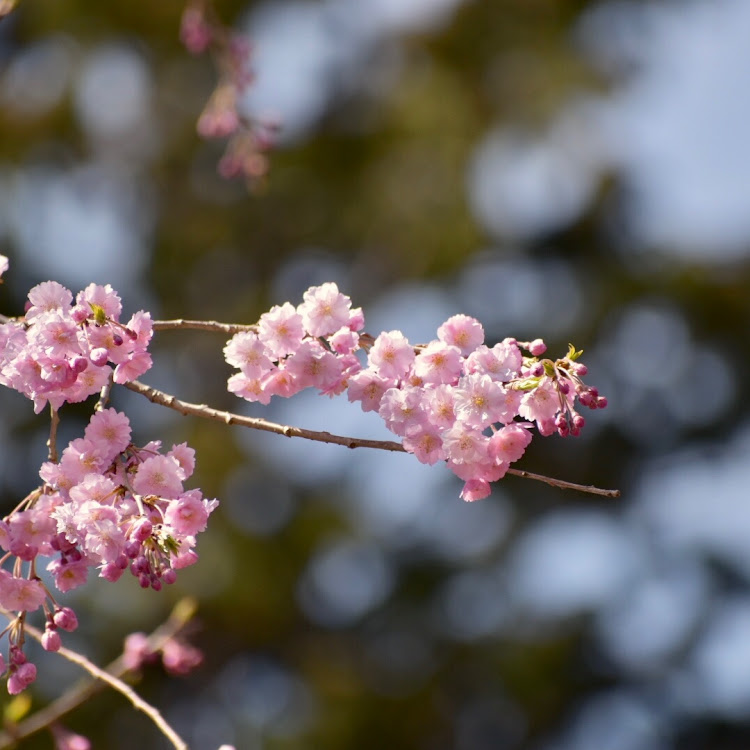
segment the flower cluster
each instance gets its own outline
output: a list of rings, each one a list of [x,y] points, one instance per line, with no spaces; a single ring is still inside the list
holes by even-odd
[[[53,558],[46,567],[56,588],[64,593],[86,582],[90,568],[99,568],[101,578],[116,582],[128,568],[142,587],[157,590],[176,580],[176,570],[196,562],[195,535],[204,529],[217,501],[204,499],[199,489],[185,490],[183,484],[194,471],[194,451],[183,443],[162,454],[158,440],[139,448],[130,443],[131,429],[127,416],[111,408],[94,412],[82,438],[73,440],[63,451],[59,463],[45,462],[39,470],[44,485],[31,494],[0,525],[0,547],[7,552],[2,561],[14,558],[13,574],[0,567],[0,607],[19,613],[16,623],[23,622],[26,613],[43,607],[46,614],[43,648],[53,651],[60,649],[58,629],[71,630],[77,625],[72,610],[59,608],[49,590],[35,573],[39,556]],[[35,671],[22,654],[23,626],[16,635],[11,625],[8,690],[16,693],[34,679]]]
[[[491,482],[504,476],[511,463],[520,459],[531,439],[533,422],[541,434],[579,435],[585,419],[575,410],[576,401],[589,408],[604,408],[607,400],[582,381],[587,368],[577,361],[581,353],[571,347],[566,356],[556,361],[538,358],[547,350],[543,341],[519,342],[510,337],[490,348],[484,342],[484,331],[477,319],[456,314],[438,328],[438,338],[425,345],[413,346],[400,331],[383,332],[375,339],[359,333],[365,325],[361,309],[351,310],[351,300],[332,283],[309,289],[297,309],[287,302],[262,315],[255,330],[236,334],[224,349],[226,360],[241,371],[229,378],[228,389],[242,398],[267,404],[273,395],[290,396],[311,385],[329,396],[347,391],[349,401],[360,401],[363,411],[377,411],[392,432],[403,438],[403,447],[424,463],[446,462],[450,469],[465,482],[461,497],[470,501],[488,496]],[[359,349],[367,351],[366,368],[357,355]]]
[[[437,339],[416,348],[398,331],[380,333],[368,353],[368,367],[349,378],[348,399],[360,402],[364,411],[377,411],[390,431],[403,438],[403,447],[424,463],[446,462],[450,470],[465,482],[461,495],[467,502],[483,498],[490,494],[490,483],[503,477],[511,464],[522,456],[532,438],[530,430],[535,422],[540,434],[579,435],[585,419],[575,410],[575,399],[589,408],[603,408],[607,401],[581,380],[587,368],[576,361],[581,353],[571,348],[565,357],[555,361],[537,358],[547,350],[543,341],[519,342],[509,337],[490,348],[484,344],[484,330],[477,320],[465,315],[455,315],[440,326]]]
[[[121,300],[111,286],[90,285],[78,294],[74,303],[72,293],[56,281],[46,281],[29,291],[26,313],[23,319],[0,324],[0,384],[13,388],[33,400],[35,412],[39,413],[48,401],[55,411],[65,402],[80,402],[101,389],[113,374],[114,382],[123,383],[136,378],[148,370],[153,362],[147,348],[152,335],[152,322],[149,314],[142,311],[135,313],[125,325],[119,321],[122,308]]]
[[[365,326],[361,309],[351,309],[351,299],[340,293],[335,283],[327,283],[310,289],[305,293],[303,302],[296,308],[288,302],[280,306],[276,306],[261,316],[256,331],[246,331],[236,334],[227,344],[224,350],[226,361],[241,371],[228,379],[228,390],[247,400],[268,404],[274,395],[289,397],[308,387],[317,387],[322,394],[333,395],[341,393],[346,389],[349,377],[362,368],[355,353],[359,346],[360,337],[357,332]]]

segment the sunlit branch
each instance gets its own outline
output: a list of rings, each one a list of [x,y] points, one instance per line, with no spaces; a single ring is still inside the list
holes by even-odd
[[[185,416],[189,415],[209,419],[231,425],[238,425],[291,437],[297,437],[320,442],[341,445],[352,449],[362,447],[397,452],[406,452],[402,444],[394,441],[373,440],[335,435],[329,432],[314,431],[292,426],[287,426],[267,421],[261,418],[254,418],[215,409],[203,404],[193,404],[182,400],[137,381],[132,381],[124,384],[127,388],[144,396],[152,402],[172,409]],[[571,489],[586,493],[609,497],[619,497],[619,490],[611,490],[573,483],[521,470],[509,468],[507,474],[539,481],[561,489]]]
[[[109,400],[111,391],[114,381],[113,379],[114,373],[111,371],[109,377],[105,385],[101,388],[100,396],[95,406],[95,411],[100,411],[105,408]]]
[[[56,443],[57,431],[59,423],[59,414],[57,410],[50,405],[50,413],[51,417],[50,432],[49,438],[47,442],[48,452],[48,460],[52,462],[57,462],[58,456]]]

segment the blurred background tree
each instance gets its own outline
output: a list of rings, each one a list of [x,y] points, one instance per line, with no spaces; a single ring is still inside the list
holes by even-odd
[[[441,322],[456,311],[478,316],[491,339],[544,337],[555,354],[575,342],[611,407],[590,415],[582,438],[536,440],[521,463],[528,470],[624,490],[620,501],[579,496],[508,477],[485,502],[463,505],[450,472],[401,455],[366,454],[186,420],[126,393],[114,397],[136,426],[136,440],[189,441],[198,451],[198,485],[223,502],[199,546],[202,561],[162,594],[98,582],[70,595],[84,625],[70,642],[102,664],[117,653],[125,633],[155,625],[182,593],[198,595],[201,621],[193,639],[206,652],[205,666],[184,681],[149,673],[141,687],[197,750],[232,741],[239,748],[409,748],[473,750],[727,750],[750,745],[750,529],[748,401],[740,386],[748,361],[750,222],[750,93],[743,80],[749,59],[750,5],[739,0],[676,2],[525,0],[216,0],[218,16],[249,36],[256,79],[241,104],[244,113],[282,124],[268,175],[252,188],[216,175],[223,144],[198,138],[195,123],[217,80],[209,59],[189,56],[178,40],[182,2],[25,0],[0,23],[0,251],[12,259],[2,292],[2,312],[16,314],[30,286],[52,277],[76,291],[92,281],[114,285],[129,312],[144,307],[157,318],[190,317],[249,323],[272,304],[299,300],[307,286],[332,279],[365,310],[368,332],[401,328],[414,342],[430,339]],[[212,334],[176,332],[156,336],[154,368],[143,380],[181,397],[288,423],[365,437],[384,435],[377,419],[344,402],[311,396],[251,409],[226,393],[222,341]],[[36,482],[47,430],[20,395],[0,392],[0,492],[8,511]],[[163,747],[164,742],[115,695],[98,695],[69,721],[98,747]],[[58,693],[75,673],[49,656],[33,695],[39,705]],[[64,409],[61,440],[79,435],[85,410]],[[23,747],[49,747],[44,736]]]

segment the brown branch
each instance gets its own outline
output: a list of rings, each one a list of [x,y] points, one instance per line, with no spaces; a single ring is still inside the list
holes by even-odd
[[[175,319],[176,320],[158,321],[153,321],[153,331],[170,330],[198,330],[218,332],[231,335],[244,331],[257,331],[257,325],[235,324],[227,324],[214,321]]]
[[[255,418],[215,409],[203,404],[194,404],[180,400],[173,396],[136,381],[131,381],[124,384],[127,388],[144,396],[152,402],[172,409],[185,416],[190,415],[209,419],[231,425],[238,425],[291,437],[298,437],[319,442],[338,444],[352,449],[360,447],[373,448],[398,452],[405,452],[401,443],[390,441],[371,440],[335,435],[329,432],[309,430],[297,427],[280,425],[261,418]]]
[[[104,409],[109,401],[111,392],[114,382],[113,377],[115,372],[111,370],[106,383],[101,389],[99,398],[94,408],[98,412]]]
[[[297,437],[320,442],[342,445],[351,449],[362,447],[397,452],[406,452],[402,444],[394,441],[373,440],[335,435],[329,432],[314,431],[270,422],[261,418],[253,418],[215,409],[202,404],[194,404],[180,400],[173,396],[136,381],[125,383],[127,388],[144,396],[152,402],[172,409],[185,416],[190,415],[221,422],[229,425],[233,424],[283,435],[287,437]],[[609,497],[616,497],[620,495],[619,490],[612,490],[577,484],[521,470],[509,468],[507,473],[524,478],[536,480],[563,489],[572,489],[577,491]]]
[[[58,653],[69,659],[71,654],[78,658],[70,660],[79,664],[98,679],[80,681],[56,700],[10,729],[0,733],[0,750],[6,750],[22,740],[52,725],[94,695],[103,690],[106,684],[121,692],[120,686],[124,686],[127,692],[123,694],[131,701],[131,693],[143,704],[160,716],[158,711],[140,699],[131,688],[118,679],[128,671],[122,655],[102,670],[68,649],[61,649]],[[193,599],[183,599],[175,606],[166,622],[157,628],[147,639],[150,652],[157,652],[172,638],[183,629],[195,614],[196,605]],[[176,740],[183,744],[176,744],[171,736],[167,735],[175,747],[187,748],[186,744],[170,728]],[[41,637],[41,632],[26,624],[26,630],[38,641]],[[77,659],[83,659],[96,669],[95,673]],[[144,710],[141,706],[134,703],[137,709]],[[162,732],[162,724],[156,722]],[[146,711],[149,716],[154,719],[151,713]],[[8,617],[13,617],[12,613],[8,613]],[[116,680],[116,684],[112,684],[112,679]]]

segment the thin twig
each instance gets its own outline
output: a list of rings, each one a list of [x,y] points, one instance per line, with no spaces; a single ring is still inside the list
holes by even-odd
[[[607,497],[615,498],[620,497],[620,490],[616,489],[605,489],[590,485],[583,485],[541,475],[523,470],[509,468],[506,473],[522,478],[531,479],[539,481],[560,489],[570,489],[591,494]]]
[[[106,683],[122,693],[118,685],[113,685],[109,678],[114,678],[132,694],[137,696],[132,689],[117,679],[128,671],[122,655],[103,670],[98,670],[109,677],[103,678],[75,659],[71,659],[98,678],[94,680],[83,680],[72,687],[56,700],[33,714],[27,719],[18,723],[11,729],[0,733],[0,750],[5,750],[22,740],[52,725],[91,697],[104,689]],[[166,622],[157,628],[148,638],[148,647],[151,652],[157,652],[172,638],[180,632],[195,614],[196,604],[194,600],[187,598],[177,603]],[[27,625],[26,630],[38,641],[41,637],[41,632]],[[170,729],[180,744],[175,744],[174,739],[167,733],[168,738],[179,748],[187,748],[186,744]],[[68,654],[75,653],[62,648],[59,652],[68,659]],[[155,721],[160,730],[164,731],[161,723]],[[130,694],[123,693],[130,701]],[[13,617],[13,613],[7,613],[7,617]],[[145,711],[153,720],[152,713]],[[141,706],[134,704],[142,710]]]
[[[298,437],[319,442],[338,444],[352,449],[362,447],[397,452],[406,452],[402,444],[394,441],[371,440],[337,435],[330,433],[277,424],[260,418],[254,418],[211,408],[206,405],[189,403],[137,381],[132,381],[124,384],[127,388],[144,396],[152,402],[172,409],[185,416],[190,415],[218,421],[229,425],[233,424],[283,435],[287,437]],[[619,491],[578,484],[521,470],[509,468],[506,473],[542,482],[563,489],[571,489],[586,493],[609,497],[619,497]]]
[[[227,324],[214,321],[175,319],[176,320],[158,321],[153,321],[153,331],[186,329],[195,330],[213,331],[233,335],[239,332],[248,331],[257,331],[257,325],[237,324]]]
[[[47,442],[48,452],[48,459],[50,462],[57,463],[58,457],[56,442],[57,430],[59,423],[59,413],[54,407],[50,406],[51,421],[50,428],[50,435]]]

